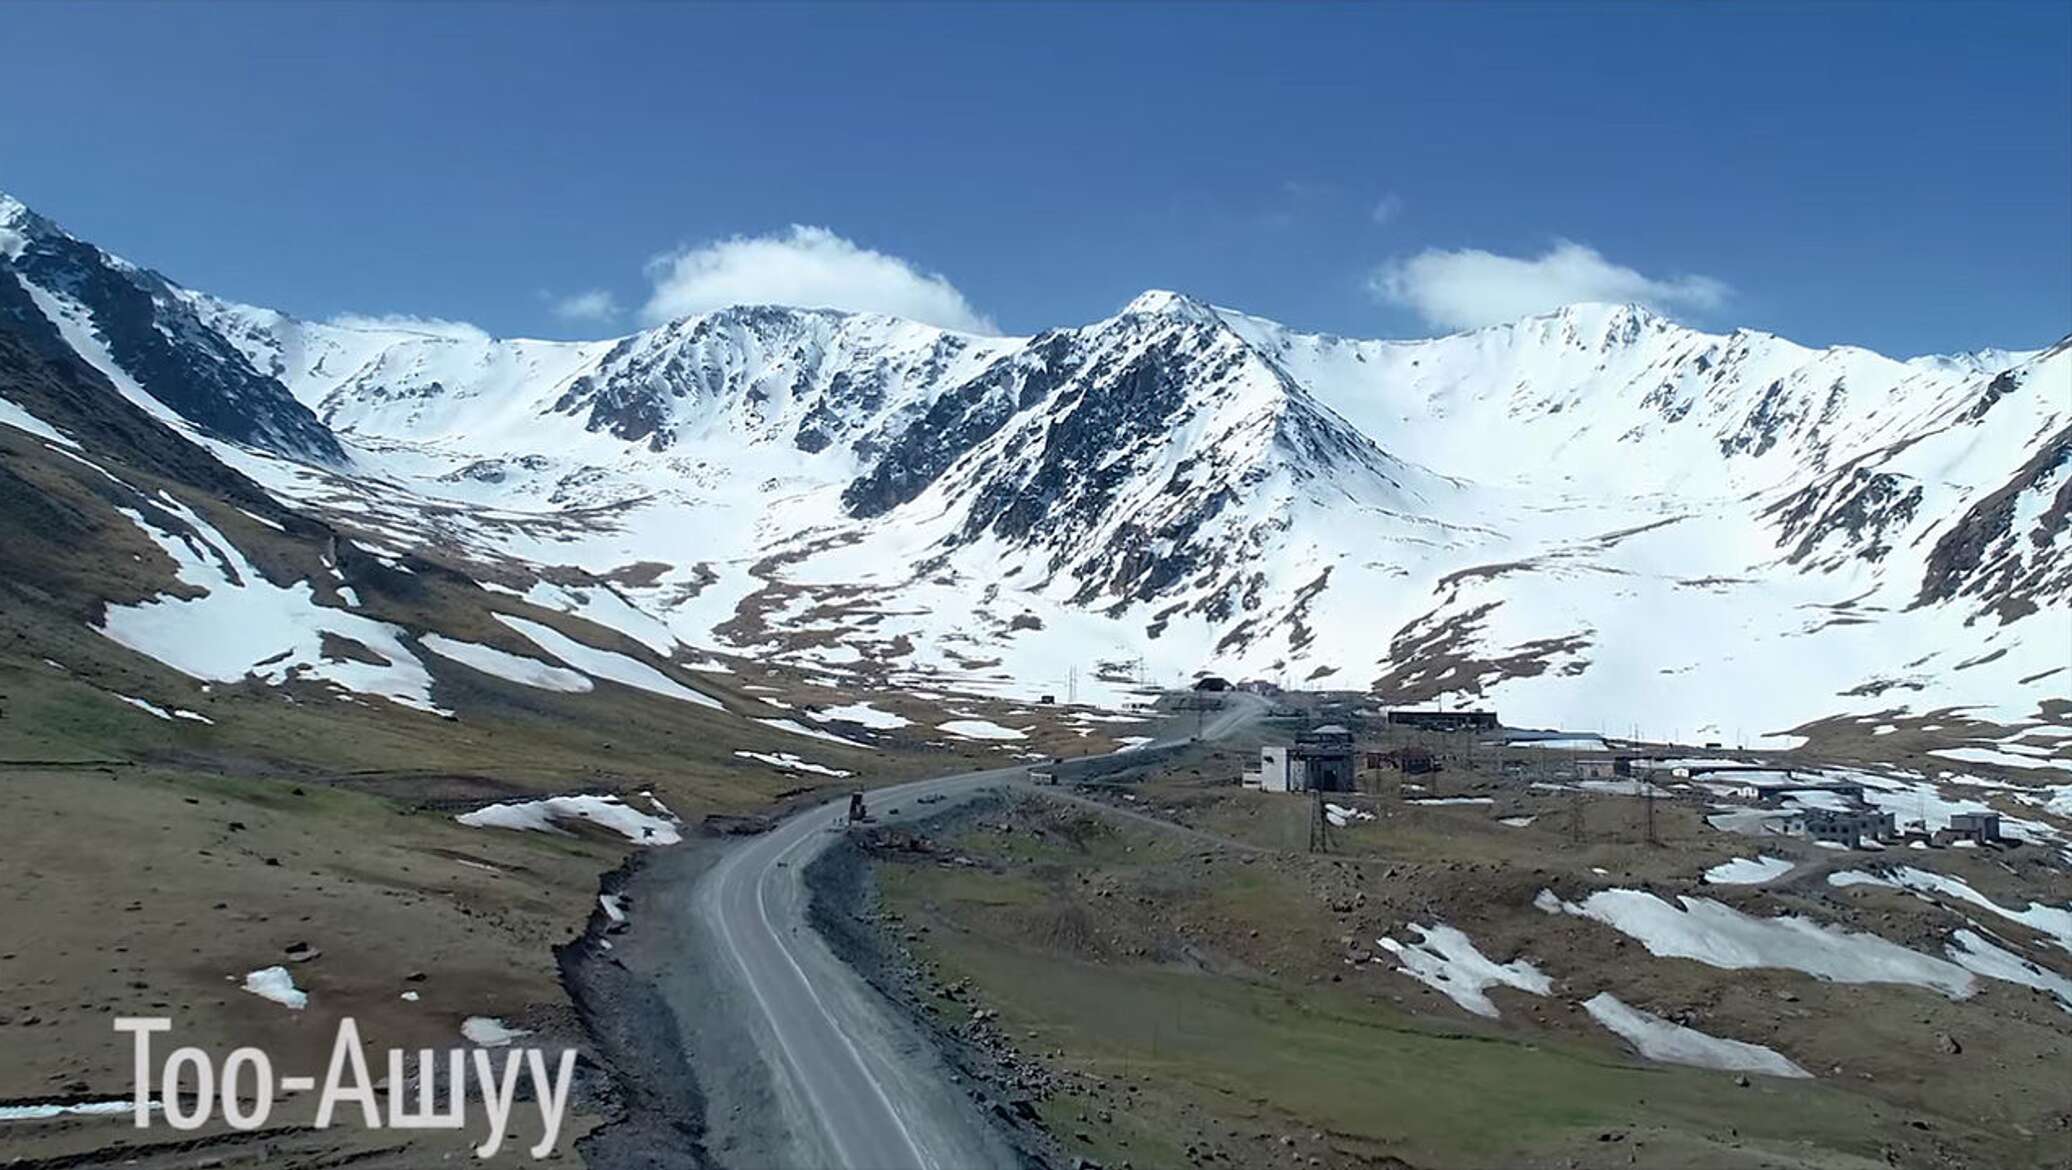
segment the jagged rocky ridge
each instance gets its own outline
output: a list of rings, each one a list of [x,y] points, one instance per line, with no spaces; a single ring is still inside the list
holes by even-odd
[[[619,593],[688,644],[897,677],[953,676],[966,685],[1053,692],[1071,669],[1109,680],[1206,668],[1381,689],[1398,700],[1489,693],[1552,722],[1642,706],[1694,725],[1772,731],[1839,710],[1966,702],[2021,717],[2064,689],[2045,649],[2067,636],[2072,363],[2066,349],[1898,361],[1847,346],[1815,351],[1763,333],[1704,334],[1634,306],[1586,305],[1452,337],[1399,343],[1311,335],[1168,293],[1147,293],[1111,319],[1023,338],[974,337],[880,316],[762,306],[722,310],[602,343],[505,340],[441,323],[311,323],[206,297],[98,251],[10,201],[0,204],[0,293],[12,284],[18,326],[66,344],[281,495],[395,546],[434,544],[487,565],[609,573],[653,564]],[[1992,668],[1955,669],[2001,650]]]

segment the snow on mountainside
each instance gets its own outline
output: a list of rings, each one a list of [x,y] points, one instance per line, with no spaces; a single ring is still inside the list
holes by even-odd
[[[331,434],[274,379],[252,368],[223,336],[193,312],[182,292],[163,278],[72,237],[13,198],[0,193],[0,276],[18,281],[71,346],[146,409],[172,413],[203,430],[234,441],[251,443],[297,457],[338,464],[345,456]]]
[[[2015,721],[2065,693],[2065,647],[2072,638],[2072,355],[2065,349],[1898,361],[1856,348],[1809,349],[1763,333],[1704,334],[1632,306],[1587,305],[1431,341],[1370,341],[1311,335],[1166,292],[1148,292],[1111,319],[1023,338],[978,337],[869,314],[744,305],[611,340],[575,343],[495,339],[466,326],[305,322],[178,288],[74,240],[9,201],[0,207],[0,279],[18,279],[69,345],[269,489],[390,551],[426,547],[650,644],[791,661],[834,673],[1017,693],[1058,692],[1074,668],[1096,689],[1208,670],[1378,691],[1390,700],[1489,695],[1517,722],[1624,725],[1637,712],[1668,728],[1753,738],[1827,715],[1966,705]]]

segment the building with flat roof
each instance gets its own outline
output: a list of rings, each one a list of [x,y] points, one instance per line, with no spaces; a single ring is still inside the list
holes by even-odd
[[[1980,845],[1997,844],[2002,841],[1999,814],[1994,812],[1952,813],[1949,827],[1935,832],[1932,837],[1936,844],[1949,844],[1959,841],[1969,841]]]
[[[1432,731],[1453,732],[1468,730],[1492,730],[1500,726],[1495,711],[1467,710],[1455,710],[1394,709],[1388,712],[1387,721],[1392,725]]]
[[[1242,774],[1243,783],[1271,792],[1301,792],[1306,791],[1351,792],[1356,790],[1353,739],[1349,729],[1333,726],[1304,733],[1290,746],[1271,745],[1260,748],[1260,769]]]
[[[1814,807],[1804,809],[1803,814],[1806,835],[1815,840],[1838,843],[1850,848],[1859,848],[1864,837],[1886,842],[1897,837],[1894,814],[1870,809],[1838,809]]]

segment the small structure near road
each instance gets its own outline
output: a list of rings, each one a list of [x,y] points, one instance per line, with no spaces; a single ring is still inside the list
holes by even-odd
[[[1294,751],[1304,763],[1311,790],[1333,792],[1355,791],[1353,733],[1343,725],[1329,724],[1297,736]]]
[[[1952,813],[1950,827],[1933,833],[1933,842],[1938,845],[1946,845],[1961,841],[1969,841],[1977,845],[1999,844],[2002,840],[1999,814],[1991,812]]]
[[[1430,750],[1416,745],[1409,745],[1391,750],[1367,753],[1367,765],[1370,770],[1392,768],[1406,775],[1423,775],[1440,771],[1440,763]]]
[[[1864,802],[1864,786],[1859,782],[1843,780],[1803,779],[1794,776],[1788,771],[1782,773],[1772,770],[1749,770],[1735,775],[1717,771],[1704,774],[1717,779],[1706,781],[1706,785],[1721,794],[1758,803],[1767,807],[1778,807],[1789,801],[1810,805],[1820,800],[1861,807]]]
[[[1837,843],[1852,849],[1859,848],[1866,837],[1881,841],[1894,840],[1897,835],[1894,816],[1890,813],[1867,809],[1836,809],[1815,807],[1805,809],[1803,813],[1806,835],[1814,840]]]
[[[1495,730],[1499,726],[1497,714],[1493,711],[1473,710],[1447,710],[1397,709],[1387,712],[1387,720],[1391,725],[1438,732],[1454,732],[1470,730]]]
[[[1299,735],[1292,746],[1270,745],[1261,748],[1261,765],[1257,772],[1246,771],[1242,777],[1243,784],[1271,792],[1355,792],[1353,735],[1349,729],[1338,725],[1327,725]]]
[[[1227,679],[1214,675],[1206,675],[1196,681],[1193,685],[1193,690],[1198,693],[1211,694],[1220,694],[1234,689]]]

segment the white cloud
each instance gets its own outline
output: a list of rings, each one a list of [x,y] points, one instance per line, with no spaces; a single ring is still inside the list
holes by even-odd
[[[922,272],[903,259],[861,247],[823,227],[794,225],[785,234],[754,237],[736,236],[657,258],[648,268],[655,289],[641,312],[650,324],[737,304],[770,304],[890,314],[956,330],[996,333],[995,325],[941,275]]]
[[[1385,193],[1376,202],[1371,211],[1371,218],[1377,225],[1390,223],[1401,214],[1405,205],[1401,196],[1393,193]]]
[[[1711,276],[1686,275],[1657,279],[1612,262],[1587,245],[1559,239],[1544,255],[1536,258],[1507,257],[1476,249],[1448,250],[1430,249],[1408,258],[1389,261],[1369,275],[1369,290],[1385,301],[1406,307],[1434,326],[1458,329],[1474,328],[1521,318],[1577,302],[1636,302],[1661,311],[1680,309],[1710,310],[1723,305],[1731,289]]]
[[[554,302],[551,309],[555,316],[568,321],[607,322],[616,318],[620,312],[620,307],[612,293],[607,290],[594,289],[560,298]]]

